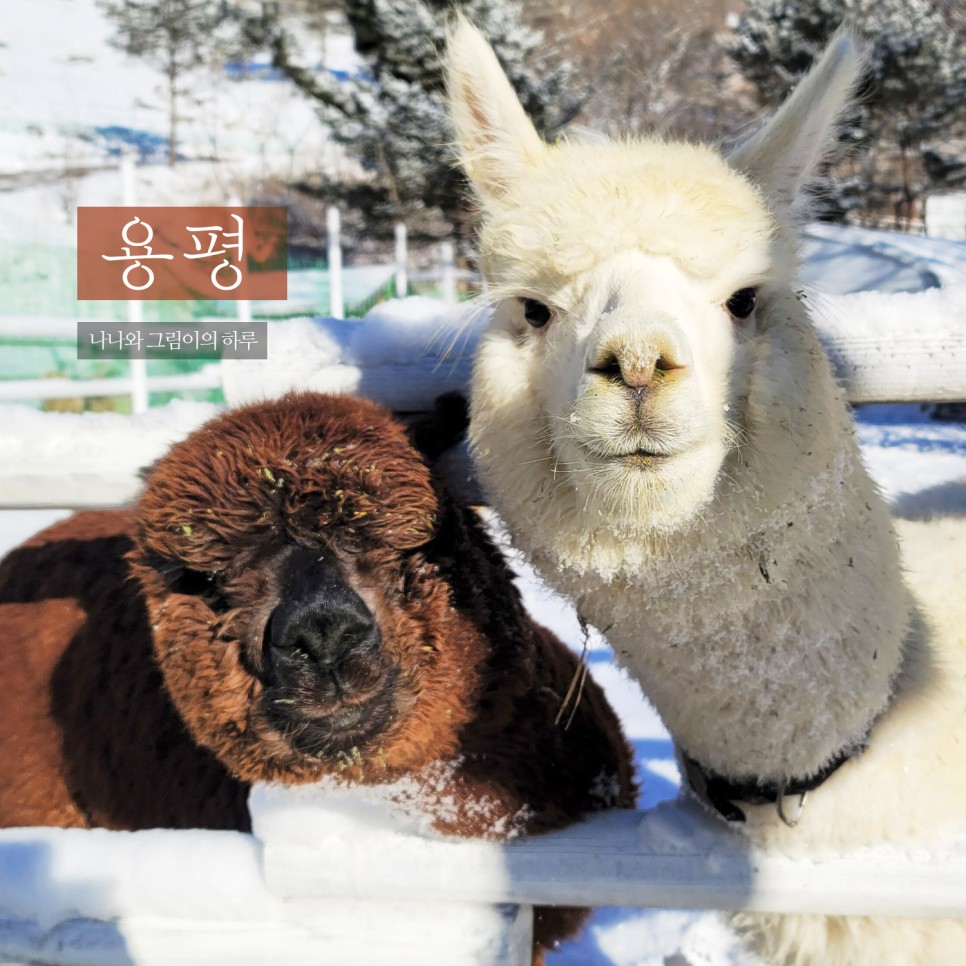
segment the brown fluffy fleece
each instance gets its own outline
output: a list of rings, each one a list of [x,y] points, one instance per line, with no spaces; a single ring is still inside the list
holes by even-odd
[[[558,714],[579,664],[566,647],[527,617],[507,566],[473,511],[453,505],[439,489],[403,427],[381,408],[357,398],[297,394],[221,415],[180,443],[153,468],[135,510],[80,513],[31,539],[0,564],[0,673],[6,697],[0,706],[0,825],[47,825],[136,829],[151,827],[248,829],[246,794],[250,782],[306,783],[334,774],[350,782],[377,783],[427,775],[423,804],[446,800],[434,822],[446,834],[493,837],[558,828],[602,806],[633,806],[632,755],[602,691],[588,678],[572,718]],[[285,635],[302,620],[328,621],[332,607],[358,621],[342,634],[335,658],[318,636],[309,655]],[[580,924],[579,910],[539,910],[535,955]]]

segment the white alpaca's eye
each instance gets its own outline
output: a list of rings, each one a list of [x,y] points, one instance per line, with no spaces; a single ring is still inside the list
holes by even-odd
[[[546,305],[534,299],[522,298],[521,301],[523,308],[525,319],[531,327],[539,329],[547,325],[551,318],[551,311]]]
[[[756,305],[757,294],[754,288],[748,287],[737,291],[731,295],[726,304],[726,308],[733,317],[740,320],[747,319],[753,311]]]

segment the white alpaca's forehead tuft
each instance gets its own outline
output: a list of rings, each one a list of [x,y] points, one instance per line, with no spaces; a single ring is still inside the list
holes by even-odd
[[[561,143],[550,147],[501,198],[487,200],[480,238],[484,272],[492,285],[547,295],[620,252],[631,250],[671,258],[691,277],[702,280],[725,276],[747,277],[749,285],[767,270],[770,244],[778,226],[756,188],[710,148],[680,143],[629,141],[603,144]]]

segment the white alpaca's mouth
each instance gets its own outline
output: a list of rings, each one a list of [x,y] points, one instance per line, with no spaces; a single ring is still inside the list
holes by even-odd
[[[666,441],[597,439],[591,440],[569,440],[570,452],[562,451],[560,462],[584,508],[591,511],[594,518],[630,525],[636,528],[668,530],[684,525],[713,495],[722,456],[717,441],[677,439],[672,448]]]
[[[637,417],[631,418],[621,411],[615,416],[606,412],[596,418],[586,416],[574,426],[574,431],[568,434],[570,445],[574,445],[584,460],[592,464],[625,467],[631,470],[656,470],[684,455],[702,443],[697,433],[683,431],[662,416],[651,417],[644,426]],[[560,442],[566,446],[568,441],[562,438]]]
[[[658,468],[674,458],[674,454],[643,449],[639,449],[631,452],[602,457],[609,462],[645,470]]]
[[[674,460],[678,456],[684,453],[687,449],[671,449],[646,439],[623,440],[617,443],[610,440],[581,441],[580,447],[592,461],[612,465],[646,469],[654,469]]]

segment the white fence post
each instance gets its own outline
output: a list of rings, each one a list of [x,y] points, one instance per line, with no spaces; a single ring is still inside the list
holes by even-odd
[[[457,295],[455,265],[455,252],[454,245],[450,242],[444,242],[441,246],[441,273],[442,295],[445,302],[454,305],[457,301]]]
[[[340,234],[341,225],[340,214],[337,208],[330,206],[327,210],[329,297],[329,315],[334,318],[344,318],[344,310],[342,280],[342,254]]]
[[[407,243],[407,227],[404,223],[400,222],[395,224],[395,293],[397,298],[404,298],[408,293],[407,262],[408,258]]]
[[[146,411],[149,403],[146,359],[131,358],[129,361],[131,381],[131,398],[132,412],[136,414]],[[120,170],[122,182],[122,204],[126,207],[137,205],[136,176],[136,167],[134,153],[127,151],[122,156]],[[143,322],[143,306],[141,301],[132,299],[127,301],[127,318],[131,326],[140,326]]]
[[[236,314],[239,325],[239,329],[243,331],[250,328],[252,317],[250,301],[243,299],[239,299],[236,303]]]
[[[250,301],[246,299],[240,299],[236,301],[236,314],[240,330],[244,330],[250,327],[252,318]],[[241,198],[236,195],[230,198],[229,203],[230,207],[243,207]]]

